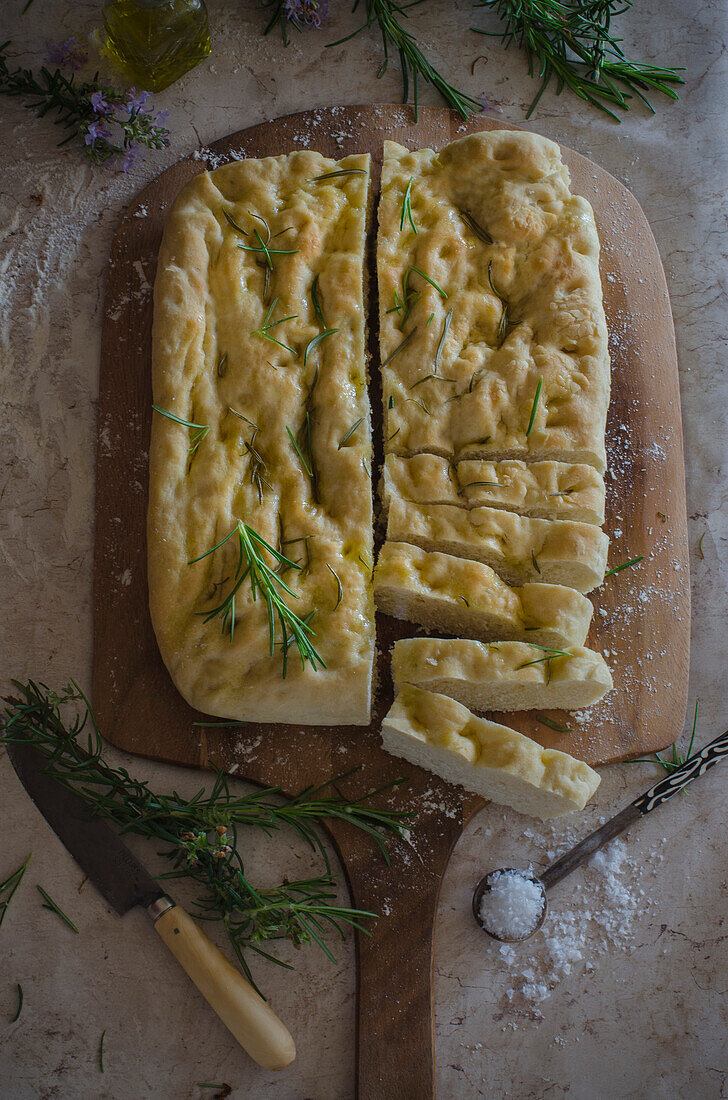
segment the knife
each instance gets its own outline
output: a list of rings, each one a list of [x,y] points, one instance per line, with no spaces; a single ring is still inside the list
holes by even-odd
[[[94,815],[80,797],[44,773],[48,760],[37,748],[21,741],[7,742],[7,751],[16,772],[27,792],[54,831],[99,892],[121,917],[136,905],[145,908],[158,934],[205,998],[239,1043],[260,1066],[273,1070],[283,1069],[295,1059],[295,1046],[291,1035],[272,1010],[243,976],[212,943],[186,912],[169,897],[106,821]]]

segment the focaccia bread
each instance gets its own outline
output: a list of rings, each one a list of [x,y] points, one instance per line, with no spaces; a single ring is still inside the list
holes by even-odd
[[[431,553],[403,543],[386,542],[379,555],[374,577],[376,603],[381,612],[445,633],[484,640],[500,639],[529,641],[558,648],[584,644],[592,616],[592,605],[586,597],[571,589],[560,586],[535,583],[512,589],[490,567],[474,561],[440,553]]]
[[[610,385],[610,368],[599,269],[599,244],[592,209],[586,200],[569,192],[569,175],[556,144],[535,134],[497,130],[468,136],[436,152],[426,149],[412,151],[386,141],[379,212],[378,265],[386,452],[404,455],[429,452],[448,457],[553,459],[605,468],[604,432]]]
[[[600,526],[604,523],[605,505],[605,489],[603,476],[591,466],[550,461],[527,463],[520,460],[501,461],[467,460],[452,464],[440,456],[423,453],[407,457],[388,454],[385,460],[382,483],[382,498],[386,510],[395,496],[417,503],[429,504],[438,503],[467,507],[484,506],[503,509],[536,518],[561,520],[568,519]]]
[[[374,629],[372,591],[371,433],[366,374],[363,286],[370,157],[351,155],[338,163],[310,150],[279,157],[236,161],[196,177],[181,192],[168,216],[155,285],[153,347],[154,414],[151,444],[148,534],[150,611],[162,656],[179,691],[196,709],[231,719],[304,724],[366,724],[369,718]],[[258,573],[246,572],[252,547]],[[256,538],[293,563],[282,562]]]
[[[604,580],[609,540],[597,526],[569,521],[552,521],[521,516],[499,509],[476,507],[468,510],[445,504],[423,505],[396,498],[391,501],[388,517],[387,538],[395,542],[409,542],[424,549],[472,559],[490,566],[509,584],[520,585],[533,581],[569,586],[581,592],[588,592]]]
[[[576,646],[561,650],[516,641],[483,643],[476,640],[428,638],[413,638],[396,641],[392,653],[392,672],[395,685],[398,689],[407,684],[451,697],[471,709],[482,711],[515,711],[533,709],[581,709],[599,701],[613,686],[610,670],[600,653]]]
[[[387,751],[492,801],[509,806],[522,813],[546,819],[584,808],[600,783],[600,776],[585,763],[561,751],[541,747],[538,743],[510,728],[473,715],[466,707],[445,696],[406,685],[397,696],[382,725],[382,743]]]

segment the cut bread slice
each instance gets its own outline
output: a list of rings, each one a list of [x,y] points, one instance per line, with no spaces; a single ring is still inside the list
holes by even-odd
[[[408,684],[430,691],[446,695],[477,711],[514,711],[534,709],[579,709],[598,702],[613,686],[610,670],[600,653],[577,646],[561,650],[514,641],[485,643],[462,639],[412,638],[395,641],[392,657],[392,669],[395,686],[399,689]]]
[[[520,585],[532,581],[564,585],[582,592],[587,592],[603,582],[609,543],[608,537],[597,526],[569,521],[553,521],[521,516],[504,510],[485,507],[464,509],[445,504],[423,505],[393,497],[389,510],[387,536],[393,542],[409,542],[424,549],[472,559],[490,566],[509,584]]]
[[[544,820],[583,808],[601,783],[599,775],[585,763],[561,751],[543,748],[538,743],[510,728],[473,715],[466,707],[448,697],[407,685],[398,694],[382,725],[382,743],[387,751],[488,799]]]
[[[484,640],[500,639],[526,641],[559,648],[585,643],[592,615],[592,605],[584,595],[563,586],[534,583],[515,588],[510,587],[490,567],[474,561],[426,551],[409,544],[386,542],[382,548],[374,575],[375,601],[380,611],[443,633]]]
[[[502,461],[466,460],[452,464],[438,455],[422,454],[404,457],[391,454],[386,456],[382,484],[382,495],[385,509],[389,508],[391,500],[398,496],[405,500],[426,504],[449,504],[461,507],[483,506],[506,509],[522,515],[557,520],[568,519],[601,526],[605,516],[605,487],[602,475],[592,467],[584,464],[547,461],[528,463],[518,460]]]

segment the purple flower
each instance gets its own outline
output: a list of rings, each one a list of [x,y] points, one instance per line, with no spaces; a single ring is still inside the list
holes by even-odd
[[[134,112],[138,113],[144,113],[146,105],[150,97],[149,91],[141,91],[137,93],[133,86],[128,91],[126,103],[126,108],[130,114]]]
[[[140,151],[139,147],[135,145],[130,145],[124,152],[119,166],[121,171],[126,175],[135,166],[137,162],[143,159],[143,155]]]
[[[109,114],[111,107],[105,99],[102,91],[98,90],[91,95],[91,104],[97,115]]]
[[[75,35],[60,43],[46,42],[46,55],[45,59],[47,63],[58,67],[65,66],[76,72],[88,61],[88,55],[86,50],[78,41]]]
[[[286,19],[297,27],[321,27],[322,21],[328,14],[329,5],[328,0],[284,0],[283,11]]]
[[[164,127],[168,119],[170,113],[168,109],[164,109],[159,111],[153,121],[153,125],[159,127]]]
[[[85,135],[85,141],[86,145],[93,145],[98,140],[102,140],[107,139],[111,136],[110,132],[100,119],[96,119],[88,125]]]

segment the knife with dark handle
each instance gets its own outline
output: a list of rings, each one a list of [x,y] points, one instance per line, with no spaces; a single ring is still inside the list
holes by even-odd
[[[137,905],[145,908],[161,938],[213,1009],[240,1044],[261,1067],[274,1070],[283,1069],[295,1059],[295,1046],[291,1035],[272,1010],[240,973],[212,943],[186,912],[169,897],[106,821],[94,815],[79,796],[67,789],[45,772],[48,760],[38,749],[22,741],[7,742],[8,753],[15,770],[29,795],[57,835],[96,888],[121,916]]]

